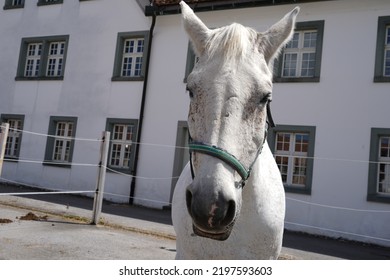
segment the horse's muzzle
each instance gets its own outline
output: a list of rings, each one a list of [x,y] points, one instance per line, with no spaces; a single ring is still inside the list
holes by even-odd
[[[236,204],[234,200],[225,200],[221,194],[214,203],[207,203],[208,200],[193,196],[190,190],[187,190],[186,197],[187,208],[193,222],[193,229],[195,234],[202,237],[209,238],[222,241],[227,239],[229,237],[236,219]]]

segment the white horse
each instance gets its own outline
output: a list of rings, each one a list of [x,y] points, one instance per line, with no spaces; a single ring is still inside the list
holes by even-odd
[[[299,7],[295,8],[267,31],[259,33],[254,30],[235,23],[229,26],[210,30],[182,0],[181,5],[184,26],[189,36],[199,60],[187,80],[187,88],[191,99],[188,119],[191,159],[183,171],[177,183],[173,199],[172,218],[177,237],[177,259],[278,259],[282,244],[285,210],[285,196],[280,173],[266,141],[268,103],[271,101],[272,85],[272,62],[279,50],[291,39]]]

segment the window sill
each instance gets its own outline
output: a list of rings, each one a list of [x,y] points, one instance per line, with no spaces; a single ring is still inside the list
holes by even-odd
[[[64,78],[63,76],[53,77],[43,76],[37,77],[33,77],[17,76],[16,78],[15,76],[15,81],[34,81],[41,80],[54,81],[63,80]]]
[[[12,6],[10,5],[6,5],[2,8],[5,10],[17,9],[24,8],[24,4],[20,5],[16,5]]]
[[[284,185],[285,192],[287,193],[291,193],[302,194],[311,195],[311,189],[307,187],[300,187],[288,185]]]
[[[386,203],[390,203],[390,195],[385,195],[379,194],[375,193],[377,194],[368,194],[367,197],[367,201],[375,202]]]
[[[39,2],[38,1],[37,6],[45,6],[58,4],[62,4],[63,2],[63,0],[61,0],[57,2]]]
[[[111,81],[143,81],[144,79],[144,77],[143,76],[139,76],[137,77],[112,77]]]
[[[59,162],[51,161],[46,161],[42,163],[45,166],[49,166],[63,168],[71,168],[72,164],[72,163]]]
[[[109,166],[108,165],[107,172],[115,174],[121,173],[125,174],[132,175],[132,171],[128,168],[121,168]]]
[[[4,158],[4,162],[11,163],[17,163],[19,161],[19,157],[6,156],[5,154]]]
[[[382,76],[375,76],[374,79],[374,83],[383,83],[390,82],[390,77]]]
[[[308,83],[313,82],[311,83],[316,83],[320,82],[320,77],[300,77],[294,78],[278,77],[274,77],[274,82],[287,83]]]

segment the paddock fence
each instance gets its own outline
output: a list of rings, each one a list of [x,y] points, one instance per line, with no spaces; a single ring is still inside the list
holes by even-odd
[[[73,137],[61,137],[61,139],[72,141],[78,141],[94,145],[88,149],[96,152],[96,162],[72,162],[68,164],[72,167],[76,167],[92,169],[96,172],[96,183],[94,188],[72,190],[60,189],[62,188],[48,190],[42,189],[38,186],[33,186],[29,183],[12,180],[2,173],[4,163],[9,163],[13,162],[26,165],[49,164],[53,165],[58,164],[63,165],[63,162],[47,162],[41,159],[27,158],[17,157],[19,158],[5,157],[5,151],[7,148],[7,136],[9,131],[21,133],[36,137],[59,137],[25,130],[9,129],[8,124],[4,123],[0,125],[0,197],[9,196],[33,196],[60,195],[80,195],[93,197],[93,205],[91,213],[91,218],[92,224],[98,224],[102,209],[103,200],[105,196],[118,197],[128,199],[132,198],[141,201],[155,202],[164,205],[171,205],[171,201],[162,201],[144,197],[116,194],[111,192],[105,191],[105,178],[107,170],[108,172],[131,179],[154,181],[171,181],[179,177],[155,177],[135,176],[115,170],[107,166],[107,162],[109,147],[110,132],[104,131],[100,137],[96,139],[81,138]],[[341,236],[350,240],[363,239],[374,244],[380,243],[390,247],[390,238],[389,233],[385,233],[385,236],[380,236],[361,234],[355,232],[340,230],[328,227],[319,227],[299,222],[291,218],[284,221],[286,225],[294,228],[307,229],[309,231],[318,231],[329,234],[331,236]],[[360,209],[345,206],[316,203],[292,197],[286,196],[286,200],[287,204],[293,204],[331,211],[338,211],[342,217],[342,213],[352,213],[356,216],[364,214],[376,215],[376,216],[390,223],[390,210],[374,209]],[[378,162],[348,159],[317,157],[307,157],[313,160],[318,161],[340,162],[346,164],[362,164],[367,165],[371,163],[379,164]],[[24,186],[28,188],[39,188],[39,191],[7,192],[1,192],[1,184],[16,186]],[[155,143],[142,143],[132,142],[131,145],[141,145],[164,149],[188,149],[188,147],[180,147]]]

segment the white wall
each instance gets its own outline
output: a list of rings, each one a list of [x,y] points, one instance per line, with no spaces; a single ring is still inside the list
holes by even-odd
[[[97,166],[78,166],[78,164],[98,164],[99,143],[95,141],[76,141],[73,156],[73,167],[69,169],[42,165],[39,161],[43,161],[46,144],[46,137],[28,133],[28,131],[47,135],[50,116],[74,116],[78,118],[76,138],[98,139],[105,128],[107,118],[121,118],[138,119],[143,82],[111,82],[118,32],[142,31],[150,29],[150,19],[146,18],[136,2],[124,0],[108,1],[91,1],[81,2],[74,0],[61,4],[37,7],[36,1],[26,1],[24,9],[0,10],[0,27],[1,36],[0,47],[2,51],[0,73],[1,93],[0,114],[25,114],[24,130],[19,163],[8,163],[4,165],[4,178],[26,184],[51,189],[84,190],[94,190],[96,182]],[[64,81],[15,81],[21,41],[25,37],[39,37],[53,35],[69,35]],[[130,191],[130,178],[126,176],[114,176],[108,173],[106,191],[121,196],[108,196],[106,198],[121,202],[127,202]],[[24,162],[26,160],[38,161],[38,163]]]

